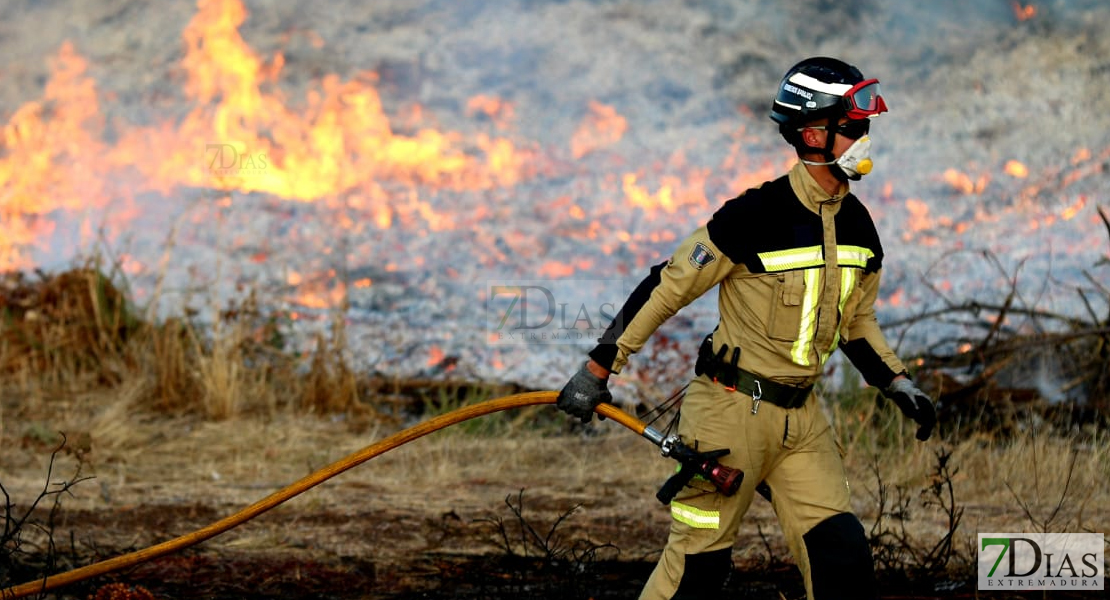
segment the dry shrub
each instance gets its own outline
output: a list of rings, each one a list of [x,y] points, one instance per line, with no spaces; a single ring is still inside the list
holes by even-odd
[[[171,318],[159,326],[149,329],[142,346],[150,350],[143,354],[142,368],[152,379],[153,387],[149,402],[149,407],[161,412],[172,412],[185,410],[194,404],[200,392],[195,373],[195,338],[192,333],[192,326],[181,319]]]
[[[151,324],[138,319],[121,287],[93,267],[80,267],[54,275],[13,273],[0,276],[0,373],[7,376],[0,384],[15,397],[68,397],[75,393],[128,391],[127,410],[149,410],[160,413],[196,413],[211,419],[224,419],[251,413],[269,413],[283,409],[328,413],[361,409],[360,393],[369,389],[344,359],[345,338],[341,319],[336,322],[331,336],[318,336],[314,352],[303,354],[289,347],[286,329],[290,321],[279,311],[264,310],[254,294],[218,310],[213,323],[200,322],[193,313]],[[23,400],[21,408],[32,408],[37,404]]]
[[[311,358],[309,369],[300,386],[299,403],[300,408],[319,413],[341,412],[358,406],[359,385],[356,375],[351,371],[342,355],[343,347],[334,339],[330,341],[319,334],[316,339],[316,349]]]
[[[126,343],[140,326],[125,296],[105,275],[90,267],[79,267],[51,277],[38,272],[33,279],[19,272],[0,275],[0,372],[9,375],[32,373],[55,384],[77,383],[90,378],[98,384],[118,384],[126,370]]]
[[[1106,283],[1104,269],[1110,265],[1110,254],[1083,273],[1084,281],[1070,284],[1085,312],[1078,315],[1056,313],[1038,306],[1039,295],[1028,299],[1019,286],[1022,262],[1010,273],[996,254],[980,251],[983,261],[1009,283],[1009,289],[999,293],[1000,301],[994,304],[977,300],[959,301],[934,288],[946,306],[890,325],[901,327],[944,323],[958,325],[963,333],[938,340],[915,361],[918,368],[916,375],[923,388],[938,398],[941,420],[950,424],[949,432],[989,430],[1008,435],[1024,432],[1031,423],[1045,422],[1063,430],[1100,429],[1110,424],[1110,287]],[[1110,211],[1099,206],[1098,213],[1110,238]]]

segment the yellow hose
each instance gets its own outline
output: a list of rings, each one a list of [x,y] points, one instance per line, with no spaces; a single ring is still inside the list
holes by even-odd
[[[392,449],[436,431],[470,419],[513,408],[554,403],[558,392],[542,391],[515,394],[460,408],[399,432],[331,464],[245,508],[240,511],[203,528],[168,541],[133,552],[42,579],[14,586],[0,591],[0,598],[7,600],[52,590],[90,578],[132,566],[178,551],[216,536],[253,518],[337,475]],[[599,414],[615,421],[642,436],[647,425],[612,405],[602,404],[596,409]]]

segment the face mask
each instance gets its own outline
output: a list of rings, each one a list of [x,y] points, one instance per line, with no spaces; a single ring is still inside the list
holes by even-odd
[[[857,139],[836,161],[820,162],[802,160],[803,163],[818,166],[827,165],[835,176],[842,181],[849,179],[855,181],[860,180],[862,176],[869,173],[873,167],[873,163],[870,157],[871,141],[867,134]]]
[[[870,173],[873,167],[873,163],[870,157],[871,141],[867,134],[858,139],[835,161],[835,165],[839,167],[850,180],[859,180],[864,175]]]

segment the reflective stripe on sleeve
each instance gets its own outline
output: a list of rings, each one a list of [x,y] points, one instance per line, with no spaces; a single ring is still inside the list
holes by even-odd
[[[709,511],[703,510],[687,505],[672,501],[671,504],[671,514],[674,519],[691,527],[701,529],[719,529],[720,521],[720,515],[719,511]]]

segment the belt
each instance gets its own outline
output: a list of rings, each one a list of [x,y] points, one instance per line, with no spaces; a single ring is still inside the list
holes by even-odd
[[[712,349],[712,339],[711,334],[703,341],[695,368],[696,374],[703,374],[731,391],[740,391],[751,396],[756,401],[766,401],[781,407],[791,409],[804,406],[814,386],[798,387],[780,383],[758,376],[736,366],[739,356],[738,349],[734,349],[732,360],[728,363],[724,358],[725,352],[714,355]]]
[[[751,396],[756,400],[766,401],[786,409],[799,408],[805,404],[813,388],[812,384],[806,387],[797,387],[779,383],[758,376],[742,369],[737,368],[734,383],[730,386],[718,377],[713,377],[714,381],[721,383],[728,389],[741,391]]]

